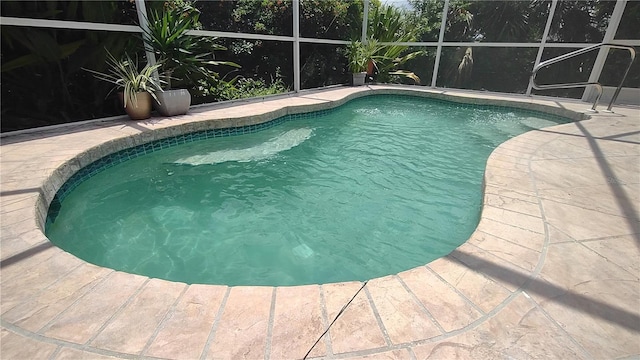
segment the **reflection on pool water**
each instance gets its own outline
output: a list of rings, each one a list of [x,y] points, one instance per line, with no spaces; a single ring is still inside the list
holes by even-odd
[[[293,120],[257,133],[198,141],[158,151],[121,163],[86,180],[63,199],[58,216],[46,227],[47,236],[58,246],[91,263],[133,273],[182,282],[236,285],[294,285],[368,279],[395,273],[429,262],[448,253],[467,240],[477,225],[481,208],[482,180],[486,159],[494,148],[507,139],[530,130],[557,124],[563,120],[541,114],[509,109],[475,107],[414,97],[373,96],[354,100],[326,115]]]
[[[226,149],[218,150],[205,154],[197,155],[193,155],[183,159],[179,159],[174,162],[177,164],[197,165],[210,164],[216,164],[231,161],[243,162],[264,160],[273,156],[280,152],[290,149],[300,144],[311,136],[312,129],[306,128],[288,130],[264,142],[247,148],[235,149]]]

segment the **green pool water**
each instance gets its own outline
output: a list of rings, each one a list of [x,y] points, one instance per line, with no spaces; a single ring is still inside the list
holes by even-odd
[[[293,120],[257,133],[198,141],[158,151],[118,164],[84,181],[63,200],[55,220],[47,225],[46,234],[54,244],[88,262],[122,271],[186,283],[241,285],[295,285],[369,279],[399,272],[424,264],[447,254],[468,239],[477,225],[481,209],[482,181],[486,159],[494,148],[507,139],[530,130],[557,124],[560,120],[542,115],[503,109],[484,109],[412,97],[375,97],[353,100],[327,115],[314,118]]]

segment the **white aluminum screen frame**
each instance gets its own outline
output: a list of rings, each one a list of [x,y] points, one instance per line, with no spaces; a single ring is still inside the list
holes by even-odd
[[[437,42],[411,42],[381,43],[388,44],[427,47],[436,47],[436,55],[430,87],[435,88],[440,64],[442,47],[478,47],[537,48],[538,52],[533,67],[539,64],[545,48],[582,48],[596,43],[547,43],[546,41],[556,8],[558,0],[552,0],[543,36],[540,42],[530,43],[480,42],[458,42],[444,41],[449,0],[444,0],[440,30]],[[291,42],[293,46],[293,78],[294,92],[300,92],[300,43],[310,43],[336,45],[347,45],[351,41],[300,37],[299,17],[301,0],[292,0],[293,12],[293,36],[266,35],[249,33],[239,33],[203,30],[195,30],[189,31],[190,35],[226,38]],[[0,25],[52,28],[61,29],[124,32],[144,34],[141,26],[147,26],[145,0],[135,0],[140,26],[60,20],[51,20],[30,18],[0,17]],[[618,0],[612,14],[604,37],[603,42],[611,42],[614,38],[628,0]],[[609,50],[602,48],[597,57],[590,75],[589,81],[594,81],[600,77]],[[368,15],[370,7],[369,0],[364,0],[364,10],[361,36],[361,40],[365,41],[367,37],[367,31]],[[615,40],[616,43],[633,46],[640,46],[640,39],[636,40]],[[155,57],[152,52],[146,51],[147,57],[151,63],[155,63]],[[589,89],[585,89],[582,97],[584,101],[589,95]],[[529,86],[525,95],[531,95],[531,87]]]

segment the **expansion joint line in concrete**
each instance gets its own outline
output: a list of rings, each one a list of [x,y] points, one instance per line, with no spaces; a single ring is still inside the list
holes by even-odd
[[[228,299],[231,291],[231,287],[227,287],[221,303],[212,325],[204,347],[199,360],[204,360],[207,356],[210,347],[220,322]]]
[[[539,275],[544,265],[549,250],[549,246],[551,241],[550,236],[550,227],[552,226],[547,219],[544,207],[535,175],[532,166],[533,155],[549,144],[559,139],[562,135],[558,134],[546,141],[539,143],[539,146],[528,156],[528,175],[531,181],[535,195],[537,199],[543,225],[545,236],[538,263],[528,279],[520,287],[518,291],[531,301],[534,305],[549,321],[555,325],[556,329],[565,335],[587,358],[592,358],[586,349],[577,341],[551,316],[526,292],[529,286]]]
[[[189,288],[189,285],[183,287],[183,289],[179,295],[176,298],[173,303],[166,312],[161,321],[158,325],[154,331],[152,335],[148,340],[140,354],[144,355],[150,349],[151,345],[158,335],[164,328],[166,324],[169,320],[173,314],[177,306]]]
[[[341,309],[337,314],[333,320],[325,330],[318,338],[303,357],[303,360],[306,360],[309,355],[313,349],[323,337],[327,334],[331,327],[333,325],[346,309],[363,289],[367,284],[368,280],[363,282],[363,284],[356,292],[351,298]]]
[[[277,287],[274,287],[272,291],[270,306],[268,323],[264,359],[269,360],[271,351],[271,344],[273,332],[273,326],[275,314],[276,301],[277,291]]]
[[[324,291],[324,288],[320,285],[321,312],[322,316],[322,322],[324,327],[329,327],[329,319]],[[324,340],[327,351],[329,354],[333,354],[333,345],[331,341],[331,337],[325,335]]]
[[[139,359],[139,356],[131,354],[94,347],[86,344],[80,344],[73,342],[50,337],[24,329],[18,326],[12,324],[0,318],[0,326],[5,329],[16,334],[20,335],[32,340],[49,344],[56,345],[60,350],[63,348],[69,348],[85,352],[89,352],[95,354],[126,359]],[[55,351],[52,354],[53,357],[55,355]]]
[[[402,279],[400,276],[394,275],[396,279],[422,311],[425,313],[432,323],[442,334],[446,332],[442,326],[435,318],[414,292],[410,288]]]
[[[525,292],[529,285],[539,274],[542,269],[548,248],[549,238],[548,224],[546,220],[543,207],[538,199],[541,215],[541,219],[544,225],[544,229],[545,241],[537,264],[534,270],[529,273],[526,280],[514,291],[509,294],[505,299],[491,310],[487,312],[480,312],[484,315],[462,328],[427,339],[415,341],[403,344],[399,344],[399,346],[416,345],[443,340],[457,335],[470,330],[474,329],[489,319],[493,317],[519,296]],[[540,199],[537,187],[531,169],[531,156],[529,156],[528,172],[529,176],[533,183],[535,195]],[[538,149],[545,145],[547,142],[540,144]],[[505,224],[512,226],[514,224]],[[470,300],[469,302],[473,304]]]

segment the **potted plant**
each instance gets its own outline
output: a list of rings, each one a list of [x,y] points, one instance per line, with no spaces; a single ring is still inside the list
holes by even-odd
[[[188,1],[172,2],[166,1],[161,11],[151,9],[148,28],[143,30],[145,31],[144,42],[147,49],[155,54],[161,64],[160,70],[166,86],[162,92],[157,93],[156,107],[159,113],[166,116],[185,114],[188,110],[191,103],[191,94],[184,88],[174,89],[174,86],[189,86],[197,83],[198,79],[210,79],[216,75],[208,66],[225,65],[240,67],[234,63],[214,60],[214,51],[227,49],[222,46],[213,42],[212,38],[188,35],[187,31],[200,28],[199,17],[199,11]]]
[[[407,61],[415,58],[424,52],[418,51],[402,55],[408,47],[397,45],[380,45],[377,39],[371,38],[364,43],[360,41],[353,41],[347,47],[347,56],[349,65],[349,69],[353,75],[353,85],[358,86],[363,85],[367,76],[370,76],[376,73],[381,76],[383,81],[390,81],[390,75],[397,77],[403,77],[411,79],[416,83],[420,83],[419,77],[410,71],[396,69]]]
[[[115,89],[119,89],[123,90],[119,94],[121,101],[126,112],[132,120],[139,120],[149,118],[151,114],[152,100],[156,96],[156,92],[161,91],[161,82],[152,75],[160,66],[160,64],[152,65],[148,64],[139,72],[137,58],[134,62],[126,52],[123,60],[117,60],[111,53],[107,51],[107,64],[109,67],[109,73],[103,73],[89,69],[84,69],[94,74],[96,78],[112,83],[115,85],[108,95]]]
[[[378,53],[384,48],[374,39],[368,39],[369,40],[365,43],[358,40],[352,42],[347,47],[347,54],[349,69],[352,74],[352,86],[359,86],[364,85],[366,76],[368,72],[372,72],[373,68],[377,68],[377,61],[382,57]]]

